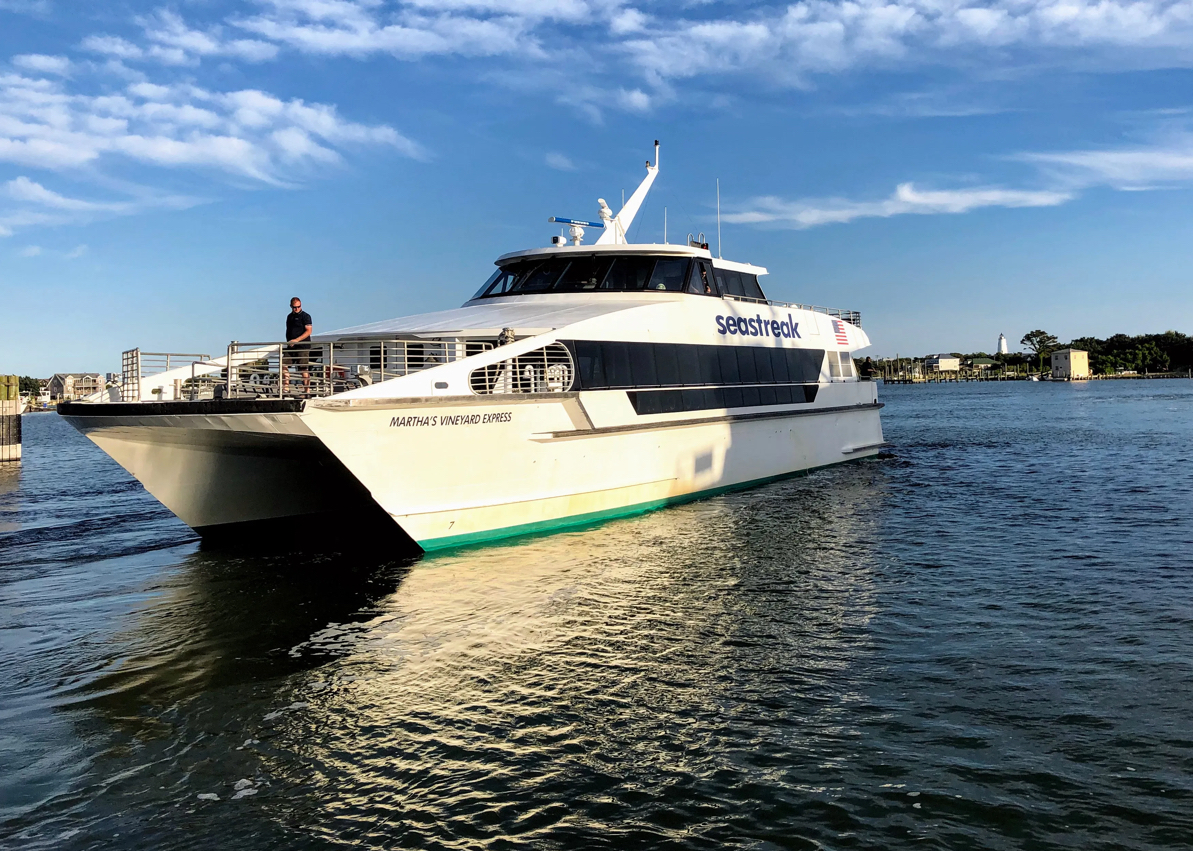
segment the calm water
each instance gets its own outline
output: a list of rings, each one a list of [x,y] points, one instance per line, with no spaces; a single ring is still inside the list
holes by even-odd
[[[1193,381],[885,387],[885,426],[897,457],[839,468],[783,483],[580,531],[400,563],[366,563],[346,557],[235,557],[201,550],[190,532],[54,414],[26,417],[26,463],[0,474],[0,847],[7,848],[658,848],[1189,848],[1193,834]],[[310,537],[333,541],[351,529],[310,529]]]

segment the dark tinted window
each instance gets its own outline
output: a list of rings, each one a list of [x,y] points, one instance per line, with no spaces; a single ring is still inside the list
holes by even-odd
[[[745,346],[579,341],[563,341],[573,354],[579,375],[579,389],[700,386],[810,384],[818,383],[824,351]]]
[[[740,373],[738,367],[738,361],[736,351],[736,347],[726,346],[717,347],[720,365],[720,370],[723,384],[737,384],[741,382]]]
[[[679,359],[680,383],[686,385],[699,385],[703,383],[700,359],[698,352],[701,346],[684,346],[680,348]]]
[[[705,261],[696,261],[691,264],[686,291],[690,293],[706,295],[717,295],[715,277],[711,274],[711,268]]]
[[[708,385],[718,385],[724,383],[721,376],[719,350],[723,347],[705,346],[698,346],[698,357],[700,365],[700,383]]]
[[[790,381],[789,372],[785,349],[775,349],[770,350],[774,380],[777,383],[784,383]]]
[[[738,370],[740,383],[747,384],[758,382],[758,378],[753,347],[740,346],[742,347],[733,347],[737,354]]]
[[[772,365],[772,360],[775,354],[778,350],[774,349],[754,348],[755,364],[759,383],[774,383],[774,371]]]
[[[485,296],[498,295],[505,293],[516,277],[515,273],[508,267],[506,268],[500,268],[494,272],[482,287],[476,293],[472,298],[480,298]]]
[[[653,290],[680,291],[684,290],[688,268],[691,261],[687,258],[664,258],[657,260],[647,289]]]
[[[650,278],[655,258],[645,257],[620,257],[615,259],[610,270],[606,276],[601,289],[620,290],[644,290]]]
[[[573,351],[576,359],[576,365],[580,380],[580,389],[585,389],[608,386],[602,359],[602,343],[593,341],[576,341]]]
[[[748,297],[759,299],[765,298],[758,282],[756,275],[742,273],[740,276],[744,295]]]
[[[745,294],[742,287],[742,283],[741,274],[736,271],[717,269],[716,276],[721,286],[722,293],[730,295],[741,296]]]
[[[605,342],[601,344],[602,358],[605,370],[605,377],[608,387],[633,387],[633,381],[627,344],[615,342]]]
[[[545,292],[551,290],[571,261],[560,258],[555,258],[535,264],[525,272],[519,275],[508,291],[526,293]]]
[[[607,258],[589,257],[574,258],[553,288],[557,291],[577,291],[594,290],[599,287],[608,271],[612,261]]]
[[[632,385],[636,387],[646,387],[657,386],[659,383],[655,366],[654,349],[653,345],[640,343],[628,343],[631,369]]]
[[[670,344],[655,344],[655,356],[658,384],[662,386],[675,386],[685,382],[681,381],[679,359],[676,351],[688,348]]]

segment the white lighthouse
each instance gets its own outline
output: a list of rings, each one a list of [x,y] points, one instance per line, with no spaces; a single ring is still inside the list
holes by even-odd
[[[1004,355],[1008,354],[1008,347],[1005,335],[1000,333],[997,346],[997,353]]]

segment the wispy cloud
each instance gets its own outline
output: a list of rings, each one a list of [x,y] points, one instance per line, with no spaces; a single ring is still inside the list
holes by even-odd
[[[38,256],[42,254],[42,247],[35,245],[31,245],[25,247],[18,252],[19,256],[26,258],[30,258]]]
[[[1155,188],[1193,181],[1193,133],[1179,133],[1153,143],[1111,148],[1075,150],[1060,152],[1023,154],[1020,159],[1036,164],[1057,181],[1077,186],[1105,185],[1124,190],[1135,190]]]
[[[85,244],[80,244],[73,249],[67,252],[64,256],[68,259],[78,259],[87,253],[89,247]]]
[[[571,159],[562,153],[554,152],[548,152],[545,157],[546,166],[556,170],[569,172],[578,170],[576,166]]]
[[[130,215],[152,210],[182,209],[201,203],[198,198],[183,195],[158,193],[135,187],[132,195],[118,200],[94,201],[71,197],[47,188],[23,175],[0,185],[0,236],[12,236],[15,230],[38,226],[80,224],[104,217]]]
[[[801,229],[828,224],[847,223],[861,218],[888,217],[903,215],[960,214],[983,208],[999,207],[1010,208],[1057,206],[1071,200],[1073,194],[1063,191],[1007,189],[999,187],[986,187],[946,190],[919,190],[911,183],[902,183],[888,198],[862,201],[837,198],[787,201],[771,196],[752,199],[739,210],[722,217],[729,222]]]
[[[70,60],[64,56],[37,54],[24,54],[13,57],[12,62],[18,67],[37,73],[63,75],[69,72],[71,65]]]

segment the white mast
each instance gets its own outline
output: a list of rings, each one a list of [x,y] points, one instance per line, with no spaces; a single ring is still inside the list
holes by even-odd
[[[649,162],[646,163],[647,175],[639,186],[625,203],[620,212],[614,218],[602,198],[597,200],[601,207],[600,214],[605,226],[604,231],[596,241],[596,244],[627,244],[626,235],[658,173],[659,142],[655,139],[655,157],[653,165]]]

